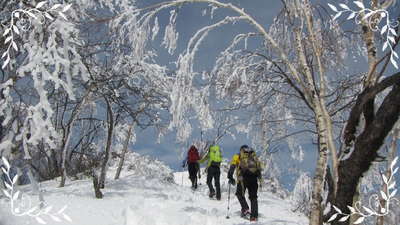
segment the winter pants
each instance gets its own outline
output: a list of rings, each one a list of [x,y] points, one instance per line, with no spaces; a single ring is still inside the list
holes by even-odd
[[[192,163],[188,163],[189,180],[190,178],[192,185],[193,188],[197,188],[197,173],[199,168],[199,164],[196,162]]]
[[[219,199],[221,198],[220,185],[220,168],[217,166],[210,166],[207,171],[207,184],[209,188],[210,194],[210,195],[214,195],[215,191],[212,184],[212,179],[214,179],[214,182],[216,191],[216,198]]]
[[[258,218],[258,207],[257,194],[258,188],[257,177],[255,176],[250,176],[248,177],[244,176],[242,181],[238,182],[237,184],[236,195],[238,199],[242,209],[242,211],[250,209],[249,208],[249,207],[246,200],[244,195],[247,188],[251,206],[251,217]]]

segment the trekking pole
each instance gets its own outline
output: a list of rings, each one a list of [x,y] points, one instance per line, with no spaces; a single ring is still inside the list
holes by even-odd
[[[228,191],[228,199],[227,214],[226,219],[227,219],[231,218],[229,217],[229,213],[230,207],[229,208],[230,202],[230,197],[231,185],[229,182]]]

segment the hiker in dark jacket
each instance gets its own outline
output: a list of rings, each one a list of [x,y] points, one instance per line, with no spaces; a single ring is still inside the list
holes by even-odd
[[[229,183],[234,185],[236,181],[233,177],[233,174],[236,168],[237,187],[236,192],[237,198],[241,206],[241,216],[246,217],[250,215],[250,221],[257,221],[258,217],[258,205],[257,196],[258,186],[257,179],[260,180],[260,184],[262,183],[261,172],[262,166],[256,155],[256,153],[246,145],[242,145],[240,149],[240,153],[233,156],[228,174]],[[245,192],[247,188],[251,206],[251,212],[249,211],[249,207],[245,198]]]
[[[192,189],[197,189],[197,174],[199,169],[199,165],[198,161],[200,158],[199,153],[197,149],[193,144],[189,149],[187,155],[187,156],[183,163],[182,167],[185,167],[186,163],[188,166],[189,178],[191,181],[192,185]]]

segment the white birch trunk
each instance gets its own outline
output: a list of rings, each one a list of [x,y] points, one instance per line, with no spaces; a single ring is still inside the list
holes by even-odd
[[[317,65],[319,72],[318,74],[320,79],[319,80],[320,87],[319,94],[319,99],[321,103],[321,109],[322,115],[327,133],[326,134],[326,143],[329,151],[331,155],[333,174],[332,173],[333,183],[333,191],[335,196],[337,190],[338,174],[338,165],[339,167],[336,145],[334,144],[332,121],[325,104],[324,95],[325,97],[327,93],[326,86],[326,74],[324,66],[322,62],[322,55],[323,43],[317,40],[314,28],[314,22],[312,17],[312,13],[311,4],[308,0],[306,0],[304,7],[302,7],[303,12],[306,19],[307,28],[309,32],[309,35],[314,53],[317,60]]]
[[[315,171],[315,175],[313,183],[313,187],[312,198],[310,209],[310,218],[309,225],[322,225],[322,199],[323,201],[322,195],[324,188],[324,184],[326,172],[328,161],[328,147],[327,140],[328,142],[327,133],[327,126],[325,122],[320,103],[315,106],[316,123],[318,135],[318,155],[317,166]]]

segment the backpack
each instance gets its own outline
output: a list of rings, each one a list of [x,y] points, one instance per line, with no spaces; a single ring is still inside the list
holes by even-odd
[[[191,146],[188,152],[188,162],[191,163],[197,162],[200,158],[197,148],[195,146]]]
[[[218,165],[220,164],[222,160],[222,156],[220,148],[218,145],[212,145],[209,149],[209,154],[211,155],[209,155],[211,163],[213,163],[213,162],[218,164]]]
[[[239,167],[243,173],[244,174],[257,175],[257,174],[261,169],[261,165],[255,152],[253,151],[246,152],[242,151],[241,151],[239,155]]]

